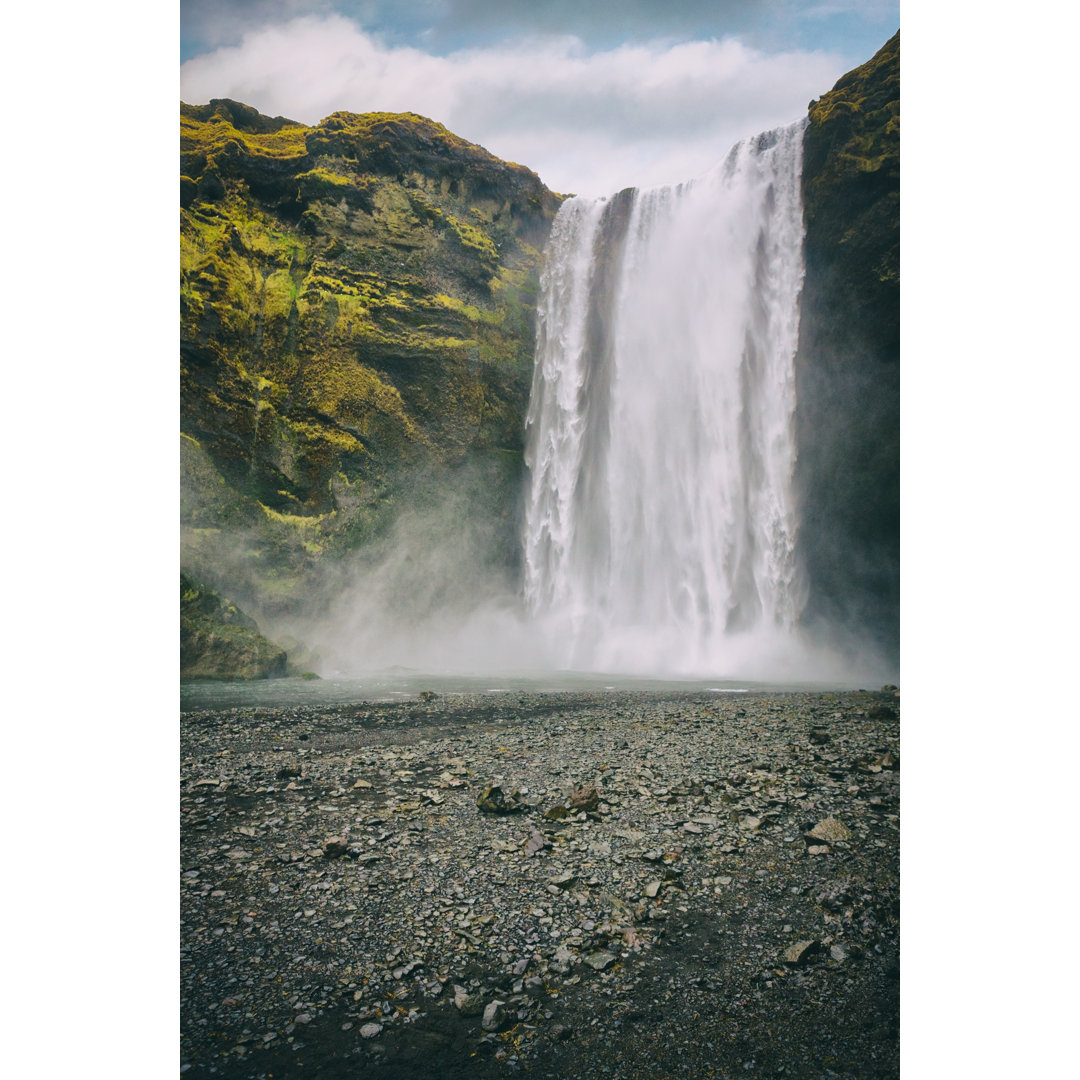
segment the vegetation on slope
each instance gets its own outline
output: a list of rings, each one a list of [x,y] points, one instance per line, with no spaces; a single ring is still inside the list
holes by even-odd
[[[457,468],[486,461],[493,483],[515,485],[521,469],[522,425],[529,390],[539,253],[560,202],[528,169],[504,162],[417,114],[334,114],[313,128],[217,99],[204,106],[181,105],[181,375],[183,564],[258,610],[290,609],[321,560],[384,534],[406,489],[453,487]],[[504,504],[513,507],[516,492],[506,491]]]
[[[180,678],[199,679],[212,678],[257,679],[286,674],[286,652],[259,634],[256,624],[233,604],[212,590],[198,584],[187,575],[180,573]]]

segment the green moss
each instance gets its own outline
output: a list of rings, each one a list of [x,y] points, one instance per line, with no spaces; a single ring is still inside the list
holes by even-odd
[[[539,252],[559,201],[527,170],[510,165],[415,114],[336,114],[314,128],[263,116],[234,101],[181,108],[182,171],[198,190],[181,212],[182,423],[198,456],[199,498],[186,509],[185,549],[210,562],[222,539],[212,531],[246,513],[243,567],[245,589],[286,607],[302,594],[304,577],[319,560],[381,536],[395,512],[408,504],[415,477],[489,449],[518,450],[528,392]]]

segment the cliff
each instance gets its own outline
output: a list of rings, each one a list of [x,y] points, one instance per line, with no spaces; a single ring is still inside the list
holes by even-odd
[[[262,636],[252,619],[214,591],[198,584],[182,572],[180,578],[180,678],[199,679],[214,678],[255,679],[286,675],[286,652]]]
[[[530,385],[539,253],[561,200],[524,167],[504,162],[417,114],[334,114],[312,128],[232,101],[216,100],[201,106],[181,105],[181,295],[182,565],[240,602],[265,611],[288,611],[299,603],[318,563],[384,534],[401,505],[434,498],[443,489],[465,490],[465,515],[472,500],[501,507],[500,553],[517,548],[511,521],[521,471],[522,425]]]
[[[841,626],[897,659],[899,626],[899,32],[870,61],[842,77],[831,91],[810,105],[804,148],[803,187],[806,265],[797,369],[797,479],[802,505],[801,543],[809,579],[809,601],[803,617],[809,625]]]

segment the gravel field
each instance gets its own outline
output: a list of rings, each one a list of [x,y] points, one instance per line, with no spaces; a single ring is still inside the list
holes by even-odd
[[[899,1075],[899,691],[817,693],[610,692],[422,694],[401,703],[189,711],[181,716],[181,1072],[189,1078],[412,1078],[533,1076],[546,1078],[895,1077]]]

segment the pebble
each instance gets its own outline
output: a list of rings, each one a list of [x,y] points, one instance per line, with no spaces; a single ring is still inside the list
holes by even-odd
[[[792,979],[850,978],[870,969],[868,960],[848,964],[852,945],[893,947],[899,784],[898,723],[867,723],[864,703],[828,721],[829,742],[808,747],[809,721],[830,716],[820,694],[744,695],[738,705],[712,695],[592,694],[526,695],[516,692],[488,697],[444,694],[420,706],[300,707],[184,713],[181,720],[182,1061],[203,1063],[243,1045],[255,1076],[262,1049],[319,1018],[357,1039],[358,1068],[433,1010],[453,1007],[459,1022],[527,1065],[540,1041],[585,1043],[589,1031],[613,1034],[625,1009],[611,1002],[630,991],[649,956],[678,955],[684,927],[709,926],[737,911],[742,919],[698,949],[709,958],[705,983],[684,982],[676,1000],[657,994],[651,1016],[679,1016],[680,1003],[720,1015],[734,995],[762,989],[761,956],[780,956]],[[288,787],[265,785],[280,767],[274,747],[295,747],[298,724],[311,734]],[[199,783],[220,751],[228,749],[228,783]],[[824,911],[828,965],[808,962],[823,945],[809,934]],[[801,859],[803,850],[827,855],[858,832],[860,843],[829,859]],[[830,890],[852,877],[864,883],[834,902]],[[783,925],[801,927],[807,939],[793,944]],[[244,1035],[251,1014],[268,1035]],[[592,1001],[590,1019],[566,1012]]]

